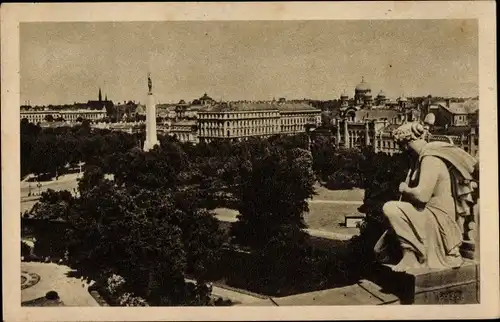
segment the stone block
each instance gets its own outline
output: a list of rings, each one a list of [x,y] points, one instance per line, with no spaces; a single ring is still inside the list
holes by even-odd
[[[365,216],[363,215],[346,215],[345,218],[345,227],[348,228],[357,228],[360,223],[364,220]]]
[[[479,265],[476,261],[466,260],[461,267],[452,269],[416,269],[403,273],[393,271],[391,265],[381,265],[375,268],[370,279],[375,283],[381,286],[381,290],[385,292],[389,292],[398,296],[402,304],[470,304],[479,303]]]

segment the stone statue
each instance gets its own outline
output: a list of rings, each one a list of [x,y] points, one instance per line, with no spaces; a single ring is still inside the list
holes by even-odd
[[[383,251],[387,235],[392,233],[396,235],[402,250],[402,259],[392,269],[401,272],[420,267],[433,268],[451,268],[460,266],[463,261],[459,250],[464,234],[457,218],[469,215],[474,183],[471,175],[477,160],[460,148],[449,143],[441,142],[426,142],[428,128],[420,123],[405,123],[393,132],[393,137],[402,149],[408,150],[414,162],[405,181],[400,184],[399,189],[401,196],[400,201],[390,201],[384,204],[383,212],[392,227],[384,233],[375,246],[375,252],[380,256]]]
[[[148,83],[149,93],[152,93],[152,81],[150,75],[150,73],[148,73]]]

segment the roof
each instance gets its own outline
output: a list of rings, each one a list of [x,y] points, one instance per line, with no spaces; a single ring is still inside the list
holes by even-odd
[[[365,109],[361,109],[357,111],[356,110],[355,115],[356,119],[392,119],[396,117],[400,114],[399,112],[391,109],[373,109],[369,110]]]
[[[472,114],[479,110],[479,101],[477,100],[467,100],[469,101],[457,103],[459,102],[450,102],[449,107],[446,103],[444,104],[440,104],[441,106],[453,114]]]
[[[221,112],[242,111],[252,111],[273,110],[277,110],[277,104],[265,103],[239,102],[241,103],[221,104],[217,105],[210,110],[213,112]]]
[[[195,120],[180,120],[176,122],[171,124],[171,126],[193,126],[197,124],[197,121]]]
[[[356,90],[359,91],[367,91],[371,90],[370,84],[369,84],[363,80],[365,79],[363,77],[361,82],[362,83],[360,83],[356,86]]]
[[[278,105],[278,109],[281,111],[296,111],[311,110],[315,110],[319,111],[321,110],[317,109],[310,105],[306,103],[286,103]]]
[[[469,134],[471,130],[471,126],[450,126],[446,129],[442,129],[435,131],[434,135],[463,135],[461,134],[467,135]]]
[[[202,100],[213,100],[212,98],[207,95],[207,93],[203,93],[205,94],[199,99]]]
[[[378,94],[377,96],[380,97],[386,97],[386,95],[384,91],[382,89]]]

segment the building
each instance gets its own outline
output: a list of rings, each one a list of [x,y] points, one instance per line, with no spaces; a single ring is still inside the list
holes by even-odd
[[[279,134],[295,134],[305,132],[307,123],[318,127],[321,123],[321,111],[305,103],[287,103],[282,100],[277,102],[247,102],[221,103],[208,111],[203,111],[198,113],[198,134],[200,141],[208,142],[215,139],[228,139],[239,140],[250,137],[267,137]]]
[[[39,107],[32,108],[28,105],[21,106],[20,115],[21,120],[26,119],[30,122],[35,124],[39,123],[50,122],[54,120],[70,122],[75,122],[81,119],[86,119],[92,121],[97,121],[103,119],[113,111],[113,102],[108,100],[107,95],[103,101],[101,90],[99,87],[98,97],[97,101],[90,100],[86,103],[75,103],[71,105],[54,106],[50,105],[44,108],[37,108]]]
[[[313,108],[313,107],[306,103],[279,103],[278,108],[280,115],[280,123],[281,127],[280,132],[282,134],[292,134],[305,133],[307,125],[318,127],[321,125],[321,110]]]
[[[48,109],[40,111],[20,111],[20,119],[27,119],[31,123],[37,124],[40,123],[48,122],[51,120],[62,120],[68,122],[75,122],[81,119],[82,120],[98,121],[106,117],[108,113],[104,107],[100,110],[90,110],[86,109],[82,110],[59,110],[61,111],[48,110]]]
[[[88,109],[95,110],[102,110],[104,107],[107,112],[109,116],[113,115],[114,109],[114,103],[108,99],[106,94],[104,101],[102,98],[101,88],[99,88],[98,95],[98,100],[90,100],[86,103]]]
[[[208,97],[207,93],[204,93],[204,95],[198,99],[193,100],[192,105],[210,106],[216,104],[216,101],[209,96]]]
[[[467,126],[452,126],[444,128],[433,128],[431,131],[432,134],[430,139],[433,140],[443,141],[447,141],[456,145],[460,147],[470,154],[475,157],[479,154],[479,123],[475,123]]]
[[[181,120],[171,124],[169,134],[177,138],[181,142],[187,142],[195,144],[199,143],[198,134],[198,126],[196,120]]]
[[[394,128],[398,127],[401,123],[390,124],[386,119],[368,119],[356,122],[352,122],[346,119],[339,122],[335,127],[335,141],[338,146],[345,148],[355,148],[372,147],[375,152],[382,152],[390,154],[399,153],[399,148],[392,138],[391,133]]]
[[[436,125],[444,127],[451,126],[468,126],[477,120],[478,116],[478,112],[479,106],[478,107],[479,100],[470,100],[463,102],[452,102],[448,100],[443,103],[439,103],[436,115]]]

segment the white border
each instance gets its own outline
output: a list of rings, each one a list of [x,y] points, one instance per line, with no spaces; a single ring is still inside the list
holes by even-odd
[[[398,2],[244,3],[125,3],[73,4],[3,4],[1,8],[2,118],[2,165],[3,277],[4,320],[9,321],[87,320],[98,321],[163,320],[267,320],[400,319],[450,319],[499,317],[499,298],[498,252],[498,192],[496,112],[496,36],[495,3],[489,1],[411,2]],[[312,20],[335,19],[339,20],[402,19],[478,19],[479,27],[480,123],[481,183],[481,222],[480,226],[481,244],[481,305],[429,306],[348,306],[185,308],[20,308],[20,263],[19,234],[20,230],[19,141],[19,22],[50,21],[153,21],[176,20]]]

